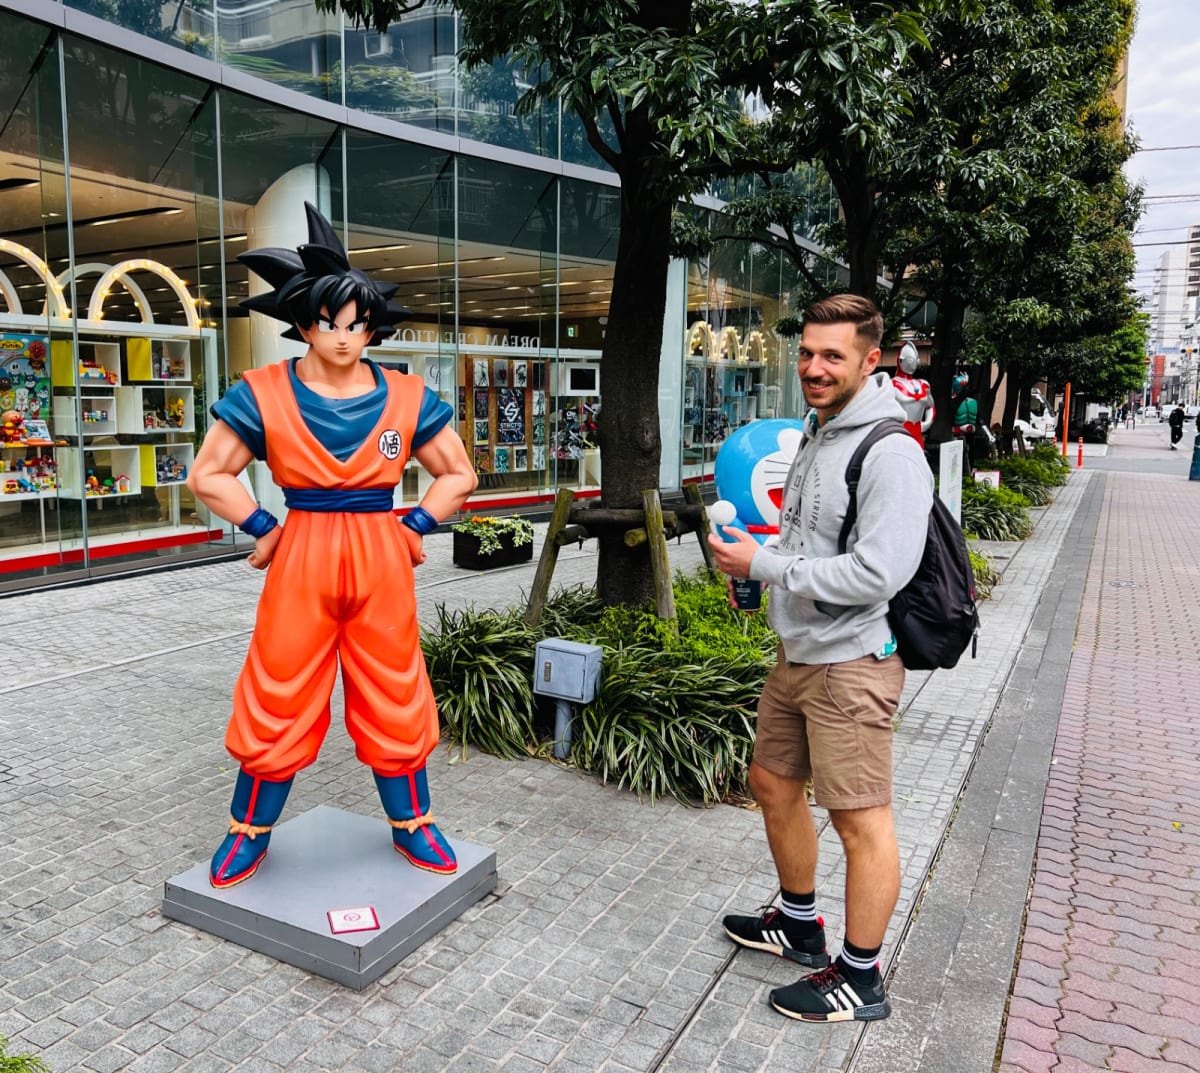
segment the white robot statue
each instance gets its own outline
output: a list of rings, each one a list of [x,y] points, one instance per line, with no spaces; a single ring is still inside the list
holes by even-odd
[[[897,368],[892,381],[896,396],[905,412],[905,427],[923,448],[924,444],[923,435],[933,423],[935,415],[935,406],[929,382],[913,375],[919,363],[918,351],[911,342],[906,342],[901,349],[897,361]]]

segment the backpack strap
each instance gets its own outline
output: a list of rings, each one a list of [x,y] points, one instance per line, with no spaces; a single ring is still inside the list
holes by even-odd
[[[846,513],[838,539],[838,554],[845,554],[849,536],[857,519],[857,490],[863,464],[868,453],[874,445],[884,438],[894,434],[911,435],[899,419],[884,419],[874,425],[856,448],[847,467],[845,478],[849,499]]]

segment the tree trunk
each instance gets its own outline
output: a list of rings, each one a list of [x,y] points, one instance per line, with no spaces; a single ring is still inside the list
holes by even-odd
[[[956,405],[952,400],[952,381],[962,347],[966,305],[949,286],[943,286],[938,302],[938,315],[931,354],[930,380],[935,402],[936,413],[935,420],[926,437],[928,443],[937,444],[951,439],[954,413]]]
[[[659,367],[666,299],[672,201],[642,188],[636,176],[622,175],[621,225],[603,353],[603,403],[597,424],[603,476],[602,503],[605,508],[642,508],[642,492],[659,487],[661,450],[658,403]],[[655,593],[648,545],[626,546],[623,529],[605,527],[596,532],[599,546],[597,593],[606,605],[644,606],[653,603]]]

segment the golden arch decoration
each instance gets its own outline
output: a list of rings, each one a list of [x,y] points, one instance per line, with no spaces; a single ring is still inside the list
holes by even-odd
[[[702,357],[708,360],[714,359],[740,363],[764,363],[767,359],[765,337],[760,330],[752,330],[743,343],[736,328],[728,326],[717,335],[706,321],[697,321],[687,329],[687,354],[691,357]]]
[[[708,359],[712,356],[714,337],[711,326],[705,321],[697,321],[688,329],[687,344],[687,352],[689,356],[700,357]]]
[[[60,273],[57,279],[61,286],[65,289],[70,282],[91,275],[98,275],[103,276],[112,267],[108,264],[100,262],[92,262],[79,265]],[[154,324],[153,314],[145,294],[130,278],[126,277],[121,281],[133,297],[137,306],[143,313],[143,323]]]
[[[147,259],[129,259],[109,268],[100,278],[91,297],[88,313],[88,320],[97,321],[103,319],[103,302],[108,297],[112,285],[119,281],[128,286],[130,281],[126,278],[132,271],[148,271],[162,279],[180,299],[189,329],[198,329],[200,325],[196,299],[191,296],[179,276],[169,267],[159,262]],[[142,316],[142,323],[154,323],[148,302],[138,303]]]
[[[24,246],[0,237],[0,251],[11,255],[32,269],[46,287],[46,307],[50,316],[57,319],[69,319],[70,313],[62,287],[56,279],[44,260],[31,250]],[[16,298],[14,290],[11,300],[6,293],[10,308],[14,312],[20,312],[20,301],[12,301]]]

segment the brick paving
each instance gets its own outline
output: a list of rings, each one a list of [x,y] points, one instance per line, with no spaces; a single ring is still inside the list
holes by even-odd
[[[689,1071],[863,1070],[871,1041],[928,1032],[918,981],[904,978],[913,924],[933,915],[921,905],[949,831],[977,769],[978,754],[1025,660],[1053,659],[1051,628],[1039,618],[1055,562],[1071,550],[1073,520],[1098,480],[1085,469],[1040,513],[1032,540],[992,548],[1003,557],[1006,578],[985,610],[980,656],[949,673],[912,675],[905,691],[896,742],[897,818],[903,869],[902,899],[885,947],[897,1009],[890,1021],[867,1026],[799,1026],[768,1009],[766,991],[796,978],[783,961],[733,947],[719,930],[721,914],[771,900],[775,879],[757,814],[737,808],[688,809],[668,800],[652,806],[559,764],[437,753],[429,764],[435,807],[449,831],[497,849],[501,882],[497,890],[360,995],[160,917],[162,881],[210,855],[227,811],[233,768],[221,745],[231,685],[244,653],[261,577],[240,563],[225,563],[7,599],[2,608],[38,646],[35,658],[10,658],[0,720],[0,1031],[62,1070],[318,1070]],[[474,575],[451,567],[446,533],[429,539],[430,560],[418,573],[422,622],[432,622],[434,604],[500,606],[518,601],[532,566]],[[333,728],[318,762],[299,776],[284,818],[321,803],[377,816],[375,794],[334,713]],[[836,944],[843,873],[836,839],[823,823],[818,900]],[[1101,1040],[1083,1033],[1058,1041],[1062,1062],[1110,1045],[1113,1054],[1140,1053],[1132,1034]],[[562,584],[590,582],[595,570],[592,550],[565,548],[555,579]],[[998,1024],[981,1017],[948,1032],[996,1038]],[[1035,830],[1044,780],[1021,796]],[[700,561],[694,541],[671,546],[677,566]],[[1174,993],[1152,1012],[1163,1019],[1186,1020]],[[1023,886],[1029,867],[998,869]],[[1113,971],[1145,972],[1137,961]],[[1061,867],[1048,882],[1069,882]]]
[[[1200,947],[1200,799],[1200,720],[1195,702],[1200,694],[1200,576],[1196,556],[1200,519],[1200,485],[1174,477],[1110,473],[1083,599],[1046,790],[1028,913],[1001,1059],[1002,1073],[1069,1073],[1076,1070],[1169,1071],[1200,1070],[1200,985],[1194,968]],[[1151,451],[1166,434],[1151,426],[1144,435],[1117,438],[1140,451]]]

